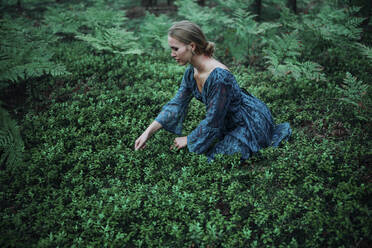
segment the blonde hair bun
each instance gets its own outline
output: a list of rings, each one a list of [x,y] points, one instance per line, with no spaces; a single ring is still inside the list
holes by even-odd
[[[207,44],[205,50],[205,55],[209,56],[209,57],[213,56],[213,54],[215,50],[215,43],[208,41],[207,40]]]

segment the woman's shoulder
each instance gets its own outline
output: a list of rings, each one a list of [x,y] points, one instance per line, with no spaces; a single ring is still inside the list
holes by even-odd
[[[218,89],[222,87],[232,88],[236,88],[237,83],[235,78],[232,73],[228,69],[220,67],[215,67],[217,68],[214,68],[204,86],[205,88],[206,86],[206,92],[213,92]]]
[[[226,65],[215,59],[214,58],[212,64],[211,62],[211,67],[214,69],[221,70],[230,71],[228,67]]]
[[[213,73],[212,77],[213,79],[211,80],[217,83],[232,83],[236,80],[235,79],[233,75],[227,67],[217,67],[213,69],[212,73]]]
[[[230,69],[225,65],[219,61],[214,59],[211,66],[212,67],[211,72],[215,73],[213,74],[219,77],[224,77],[229,75],[230,73],[231,75]]]

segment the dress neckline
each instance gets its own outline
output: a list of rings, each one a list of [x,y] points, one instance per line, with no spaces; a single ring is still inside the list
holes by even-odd
[[[192,66],[191,65],[192,69],[192,79],[194,80],[196,88],[198,92],[198,93],[202,95],[204,91],[204,89],[212,74],[219,69],[227,72],[231,72],[229,70],[221,67],[217,67],[213,68],[207,77],[205,81],[201,90],[201,92],[198,87],[197,82],[194,75],[195,73],[195,68]]]

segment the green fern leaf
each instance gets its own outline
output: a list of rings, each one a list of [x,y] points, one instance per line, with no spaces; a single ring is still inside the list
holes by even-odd
[[[8,112],[4,109],[0,107],[0,150],[1,154],[0,159],[0,165],[4,164],[4,162],[6,166],[15,166],[22,161],[22,156],[24,149],[24,145],[20,134],[19,129],[16,123],[10,116]]]
[[[347,72],[345,77],[341,86],[336,88],[339,94],[339,100],[341,104],[346,106],[351,106],[350,112],[352,112],[356,118],[362,120],[367,121],[371,121],[371,99],[369,95],[368,97],[368,92],[369,86],[356,78],[351,73]]]
[[[102,28],[102,30],[97,28],[95,36],[91,35],[77,35],[76,38],[86,41],[88,43],[96,49],[100,51],[106,51],[123,55],[132,54],[141,54],[142,52],[137,42],[137,38],[132,33],[120,28],[111,28],[106,30]]]
[[[372,48],[364,45],[360,43],[357,43],[356,46],[360,51],[363,55],[364,55],[370,60],[372,60]]]
[[[155,15],[148,13],[147,14],[139,30],[139,34],[141,38],[140,40],[143,45],[148,51],[150,53],[152,53],[152,50],[157,48],[164,49],[168,49],[167,34],[168,30],[172,23],[171,19],[168,16],[164,15],[155,16]]]
[[[5,38],[0,40],[1,49],[0,52],[0,89],[8,87],[12,83],[16,83],[20,80],[24,80],[29,78],[38,77],[45,74],[60,75],[65,75],[69,74],[63,65],[52,62],[53,53],[50,48],[50,47],[56,40],[55,36],[49,32],[48,28],[35,27],[21,18],[13,19],[9,16],[5,16],[0,22],[0,35]]]
[[[305,78],[310,80],[314,80],[317,82],[321,81],[325,81],[326,79],[325,74],[321,71],[323,71],[323,67],[320,65],[314,62],[310,61],[306,61],[306,62],[300,64],[301,71],[301,75]]]

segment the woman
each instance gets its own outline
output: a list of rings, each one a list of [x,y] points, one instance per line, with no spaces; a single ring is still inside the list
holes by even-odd
[[[277,146],[280,142],[290,136],[291,130],[288,122],[276,126],[267,106],[262,102],[250,94],[240,89],[234,77],[225,65],[213,58],[214,44],[208,41],[198,25],[188,21],[181,21],[173,25],[168,31],[168,43],[171,49],[171,55],[179,65],[191,64],[185,71],[179,90],[174,98],[165,105],[159,115],[135,142],[135,150],[146,148],[146,140],[161,127],[180,136],[183,121],[187,113],[188,105],[193,96],[204,103],[207,109],[206,118],[187,136],[175,138],[171,148],[181,149],[187,146],[189,151],[204,154],[211,160],[215,154],[228,154],[241,153],[242,159],[246,159],[263,148],[270,146]]]

